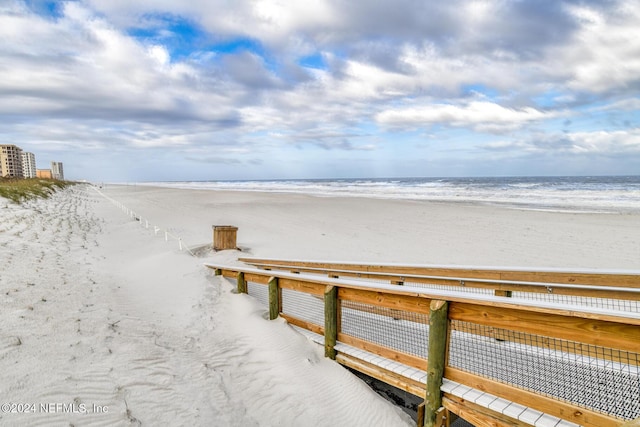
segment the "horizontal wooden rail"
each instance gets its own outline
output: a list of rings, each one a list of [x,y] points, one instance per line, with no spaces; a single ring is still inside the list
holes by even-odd
[[[295,272],[303,272],[324,274],[334,277],[355,277],[363,279],[384,280],[393,283],[402,283],[407,282],[432,285],[441,285],[470,288],[489,289],[496,291],[496,295],[508,295],[507,292],[525,292],[572,296],[640,301],[640,271],[629,271],[605,272],[594,270],[585,270],[578,272],[570,272],[558,270],[542,270],[538,271],[522,269],[438,266],[415,266],[338,263],[315,261],[296,261],[249,258],[241,258],[242,261],[262,269],[277,269]]]
[[[356,280],[271,270],[266,271],[251,267],[206,265],[222,275],[235,280],[241,272],[246,281],[264,285],[277,279],[279,290],[292,290],[309,296],[328,310],[336,297],[338,311],[325,312],[324,324],[318,324],[287,312],[278,313],[292,324],[321,335],[330,334],[338,342],[411,368],[426,371],[429,365],[427,358],[376,342],[341,331],[340,310],[363,313],[357,316],[372,316],[385,318],[389,323],[406,322],[416,325],[425,324],[424,316],[431,315],[430,306],[437,301],[448,303],[446,329],[475,337],[495,343],[506,341],[525,350],[535,346],[554,354],[558,352],[577,354],[578,362],[595,358],[621,365],[633,366],[636,373],[639,368],[640,314],[595,308],[580,307],[551,302],[517,300],[498,296],[400,286]],[[571,422],[590,427],[615,427],[625,420],[606,413],[489,377],[484,377],[456,366],[444,365],[444,378],[497,396]],[[423,397],[430,378],[422,389],[414,378],[408,378],[349,355],[333,351],[334,342],[325,338],[326,354],[344,364],[413,393],[421,389]],[[450,410],[469,417],[501,417],[501,415],[485,410],[445,393],[442,405]],[[572,344],[569,350],[554,348],[553,339]],[[429,422],[436,426],[437,419],[432,408],[427,410]],[[282,311],[282,303],[279,299],[277,307]],[[275,294],[270,299],[283,297]]]
[[[364,298],[369,295],[367,301],[376,303],[378,297],[367,293],[366,291],[372,291],[384,295],[400,295],[421,298],[425,301],[413,301],[411,305],[429,305],[431,299],[445,298],[449,301],[474,303],[479,301],[482,306],[487,306],[511,308],[515,306],[524,311],[533,311],[541,313],[552,313],[563,312],[575,317],[583,317],[589,319],[599,319],[635,325],[640,325],[640,314],[628,313],[596,308],[591,308],[587,311],[584,307],[548,302],[519,300],[511,303],[510,299],[484,295],[479,295],[459,292],[407,287],[364,282],[355,280],[327,278],[319,278],[311,276],[303,276],[284,272],[264,271],[256,268],[231,266],[222,268],[206,264],[204,265],[214,270],[218,268],[223,276],[235,279],[238,272],[245,272],[245,280],[263,284],[268,283],[268,279],[274,276],[285,280],[285,284],[290,281],[299,283],[300,288],[306,284],[312,288],[314,284],[326,286],[339,283],[341,290],[346,289],[362,290],[362,293],[356,293]],[[386,297],[379,296],[381,306],[385,306]],[[397,308],[394,302],[388,308]],[[424,312],[424,308],[418,308],[419,312]]]
[[[246,257],[239,260],[251,265],[276,266],[321,268],[329,271],[337,270],[402,274],[419,276],[430,275],[449,277],[456,277],[463,276],[494,280],[543,282],[550,283],[584,285],[614,286],[634,288],[640,288],[640,270],[622,270],[606,271],[585,269],[572,271],[557,269],[535,270],[521,268],[499,267],[483,267],[445,266],[382,264],[343,263],[323,261],[305,261],[251,258]]]

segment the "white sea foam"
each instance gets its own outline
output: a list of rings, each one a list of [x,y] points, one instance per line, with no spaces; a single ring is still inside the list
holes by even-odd
[[[368,197],[373,198],[423,200],[447,202],[494,204],[523,209],[580,212],[640,212],[640,177],[636,176],[626,177],[526,177],[472,178],[419,178],[304,180],[238,181],[147,182],[139,184],[177,188],[215,190],[275,192],[306,194],[316,196]]]

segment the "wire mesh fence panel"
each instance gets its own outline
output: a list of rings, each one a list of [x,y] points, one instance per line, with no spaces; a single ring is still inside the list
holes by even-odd
[[[640,385],[639,354],[536,335],[494,328],[461,321],[452,321],[449,362],[450,366],[507,384],[561,400],[596,411],[624,419],[634,419],[640,416]]]
[[[609,298],[598,298],[582,296],[562,295],[550,293],[513,291],[511,295],[513,299],[517,298],[536,301],[557,303],[575,306],[583,306],[586,308],[594,307],[599,308],[616,310],[621,312],[640,313],[640,301],[615,299]],[[494,295],[496,290],[485,288],[477,288],[465,286],[431,284],[412,282],[405,282],[404,285],[423,289],[430,289],[442,291],[447,291],[462,292],[479,295]]]
[[[247,290],[248,294],[256,299],[263,305],[267,308],[269,305],[268,286],[262,284],[251,282],[247,282]]]
[[[589,307],[593,307],[616,310],[623,312],[640,313],[640,301],[603,298],[597,298],[580,296],[566,295],[560,295],[549,293],[515,292],[513,292],[512,297],[546,302],[550,302]]]
[[[353,276],[348,275],[350,276],[344,275],[346,276],[340,276],[341,278],[346,279],[352,281],[359,281],[367,283],[381,284],[386,285],[388,285],[392,282],[387,278],[378,278],[372,277],[372,278]]]
[[[428,315],[384,308],[362,303],[349,301],[341,301],[341,332],[345,334],[412,355],[426,359],[428,350]]]
[[[281,289],[282,310],[283,313],[320,326],[324,326],[324,301],[322,296],[314,295],[309,294],[290,289]]]
[[[485,295],[494,295],[494,289],[477,288],[455,285],[449,285],[431,284],[425,283],[411,282],[407,281],[404,285],[424,289],[430,289],[442,291],[467,292],[466,293]]]
[[[328,277],[342,279],[352,281],[357,281],[365,283],[382,284],[390,284],[390,279],[382,277],[378,278],[374,276],[375,277],[362,277],[358,275],[350,274],[342,274],[339,272],[331,272],[327,273],[323,273],[319,276],[324,277]]]

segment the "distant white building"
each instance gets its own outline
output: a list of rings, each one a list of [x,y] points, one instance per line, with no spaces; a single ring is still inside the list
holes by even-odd
[[[30,152],[26,152],[22,151],[22,170],[24,178],[36,178],[36,163],[34,154]]]
[[[51,166],[52,178],[55,179],[60,180],[64,180],[63,163],[61,162],[55,162],[51,161]]]

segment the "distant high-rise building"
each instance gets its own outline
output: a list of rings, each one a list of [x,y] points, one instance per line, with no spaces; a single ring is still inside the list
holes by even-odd
[[[52,160],[51,165],[51,170],[53,179],[62,180],[64,180],[63,166],[63,162],[53,162]]]
[[[22,164],[23,174],[24,178],[36,178],[36,167],[35,154],[28,152],[22,152]]]
[[[22,150],[18,147],[14,145],[0,145],[0,176],[4,177],[23,178],[22,159]]]

